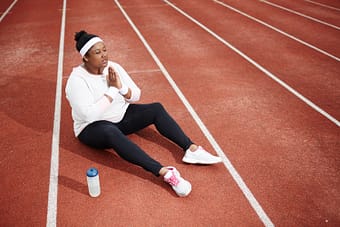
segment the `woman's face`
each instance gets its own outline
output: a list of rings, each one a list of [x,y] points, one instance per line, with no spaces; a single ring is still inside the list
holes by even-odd
[[[91,48],[84,57],[88,60],[86,62],[92,66],[98,68],[103,68],[107,66],[108,62],[108,56],[105,44],[103,42],[99,42],[92,46]]]

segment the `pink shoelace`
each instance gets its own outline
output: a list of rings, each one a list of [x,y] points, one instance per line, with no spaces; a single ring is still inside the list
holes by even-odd
[[[176,176],[175,176],[173,172],[172,171],[172,176],[166,180],[168,183],[174,186],[178,186],[176,185],[180,182],[179,181]]]

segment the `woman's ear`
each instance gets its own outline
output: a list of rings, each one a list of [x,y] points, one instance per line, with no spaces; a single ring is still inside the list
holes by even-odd
[[[88,59],[84,56],[83,58],[85,62],[88,62]]]

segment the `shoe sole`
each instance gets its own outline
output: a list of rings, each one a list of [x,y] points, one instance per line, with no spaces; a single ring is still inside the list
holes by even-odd
[[[204,161],[206,162],[195,160],[196,159],[183,158],[182,161],[186,163],[193,164],[215,164],[223,162],[221,161],[223,160],[209,161]]]

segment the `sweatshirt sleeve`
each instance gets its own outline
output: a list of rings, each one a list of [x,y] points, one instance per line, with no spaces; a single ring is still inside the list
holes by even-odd
[[[131,103],[136,102],[140,100],[141,92],[140,88],[136,85],[132,79],[125,70],[125,69],[118,64],[115,64],[115,69],[118,73],[120,77],[122,83],[127,86],[131,89],[131,95],[130,99],[126,99],[126,101]]]
[[[65,90],[66,94],[66,98],[67,98],[71,106],[73,111],[77,117],[84,121],[93,122],[97,120],[101,120],[102,115],[105,111],[111,104],[107,97],[103,95],[99,100],[94,100],[93,96],[84,78],[74,75],[68,79]],[[110,87],[106,93],[110,95],[114,99],[117,94],[118,96],[118,89]]]

